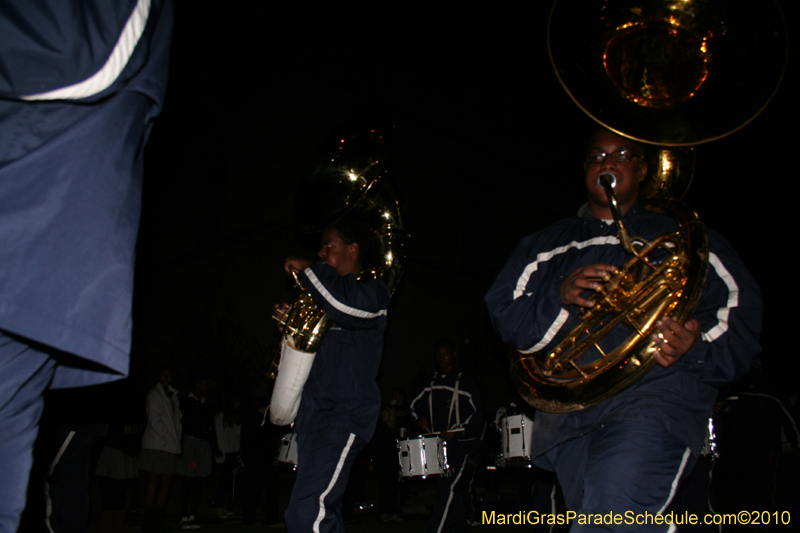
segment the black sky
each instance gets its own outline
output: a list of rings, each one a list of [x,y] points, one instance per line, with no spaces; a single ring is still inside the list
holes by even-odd
[[[520,238],[572,214],[585,199],[581,169],[584,141],[595,124],[574,105],[557,81],[546,53],[548,2],[529,2],[525,6],[461,2],[457,10],[411,9],[409,4],[375,3],[365,11],[339,6],[319,10],[262,2],[217,3],[177,1],[170,83],[164,111],[155,128],[147,151],[144,205],[136,279],[134,371],[144,372],[162,360],[190,361],[209,349],[222,361],[232,357],[224,351],[268,351],[277,339],[269,320],[271,304],[292,297],[281,264],[288,253],[308,252],[291,228],[296,183],[310,172],[319,150],[345,122],[361,116],[396,125],[390,164],[405,223],[413,239],[404,280],[393,302],[380,381],[384,393],[394,385],[409,387],[419,373],[432,373],[431,344],[443,334],[462,341],[467,366],[479,375],[489,403],[502,401],[507,385],[504,349],[491,331],[481,298]],[[789,73],[771,105],[753,122],[727,138],[699,147],[695,181],[686,198],[710,227],[728,237],[762,287],[766,308],[763,338],[765,364],[777,377],[800,369],[789,343],[793,224],[797,192],[794,54],[790,54]],[[796,2],[781,0],[787,21],[796,21]]]

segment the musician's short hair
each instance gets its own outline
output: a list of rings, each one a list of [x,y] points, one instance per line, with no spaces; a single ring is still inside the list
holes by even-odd
[[[359,261],[363,263],[367,257],[372,245],[373,235],[366,223],[365,223],[355,216],[348,215],[333,224],[329,225],[329,229],[335,229],[345,245],[349,245],[354,243],[358,245],[359,251]]]
[[[457,353],[457,347],[455,342],[450,338],[446,337],[442,337],[437,340],[434,346],[434,353],[438,352],[441,348],[445,348],[454,353]]]

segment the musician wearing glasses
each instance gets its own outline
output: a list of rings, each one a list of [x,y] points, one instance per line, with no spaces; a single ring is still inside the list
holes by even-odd
[[[341,502],[353,462],[357,455],[371,439],[379,416],[380,398],[376,377],[382,354],[387,309],[390,299],[390,292],[382,280],[357,281],[356,276],[362,269],[362,260],[373,237],[364,225],[353,219],[345,218],[323,232],[319,254],[321,262],[314,264],[304,258],[290,257],[285,262],[285,272],[297,271],[304,286],[311,294],[317,306],[323,309],[333,322],[316,356],[303,390],[295,425],[298,446],[297,477],[285,516],[289,532],[344,532]],[[277,314],[283,314],[288,307],[285,303],[276,307]]]
[[[725,238],[709,230],[709,265],[700,300],[691,319],[682,324],[666,317],[657,322],[655,366],[628,389],[585,408],[562,413],[537,412],[533,438],[534,464],[557,473],[569,509],[580,514],[656,514],[667,512],[680,478],[689,473],[702,448],[706,424],[719,387],[744,376],[761,349],[758,344],[762,307],[759,289]],[[523,239],[485,297],[494,328],[506,343],[527,354],[547,353],[579,322],[578,311],[594,306],[588,295],[603,284],[604,279],[632,257],[622,249],[613,219],[612,206],[601,182],[601,175],[609,175],[628,234],[648,239],[679,229],[673,218],[644,209],[638,202],[640,184],[648,172],[642,145],[603,129],[591,135],[583,167],[589,202],[579,209],[577,217],[562,221]],[[587,364],[620,345],[632,332],[626,325],[619,325],[580,357],[579,364]],[[629,524],[604,525],[616,531],[666,531],[670,526]],[[592,530],[592,526],[573,525],[573,531]]]

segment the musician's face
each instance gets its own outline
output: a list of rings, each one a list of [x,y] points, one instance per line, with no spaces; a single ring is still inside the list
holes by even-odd
[[[447,374],[454,368],[457,355],[457,353],[445,347],[440,347],[435,354],[435,361],[438,372],[443,375]]]
[[[604,153],[608,154],[603,162],[597,163],[584,162],[585,175],[590,207],[609,208],[608,196],[599,181],[599,175],[608,172],[614,175],[617,181],[614,191],[623,213],[634,203],[638,196],[640,182],[645,178],[647,171],[647,164],[643,161],[644,151],[637,143],[608,131],[601,130],[593,134],[587,148],[587,155],[592,154]],[[630,162],[615,162],[612,154],[620,151],[626,151],[635,155]]]
[[[321,241],[321,248],[318,254],[321,259],[327,264],[337,270],[338,273],[343,276],[349,273],[357,273],[358,269],[354,266],[357,261],[358,250],[356,244],[345,244],[335,228],[329,228],[323,235]]]

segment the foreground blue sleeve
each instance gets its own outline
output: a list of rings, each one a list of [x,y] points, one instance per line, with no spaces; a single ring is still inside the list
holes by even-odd
[[[353,274],[342,276],[332,267],[326,264],[316,264],[305,269],[302,273],[301,279],[305,288],[309,290],[316,304],[338,325],[345,329],[373,329],[381,326],[382,322],[381,318],[386,316],[391,294],[382,281],[373,281],[359,282]]]
[[[134,255],[140,212],[145,143],[164,102],[172,25],[172,3],[168,0],[46,0],[11,0],[0,2],[0,266],[0,329],[84,359],[76,365],[59,364],[53,379],[52,388],[89,385],[119,378],[128,373],[131,337]]]
[[[570,316],[570,312],[561,305],[560,288],[563,278],[558,266],[565,259],[554,244],[536,234],[522,240],[484,298],[495,330],[504,342],[520,351],[529,352],[540,350],[552,340]],[[563,272],[572,272],[568,268]]]
[[[763,307],[760,291],[754,280],[728,242],[718,234],[709,231],[709,244],[710,248],[708,274],[701,298],[693,317],[701,322],[702,333],[689,352],[676,364],[700,382],[717,387],[733,382],[745,375],[761,351],[759,344]]]
[[[6,0],[0,4],[0,35],[3,41],[3,51],[0,63],[0,97],[27,100],[73,100],[96,101],[116,91],[140,72],[150,56],[152,25],[147,21],[157,17],[164,0],[119,0],[111,2],[104,0],[52,0],[46,1]]]

